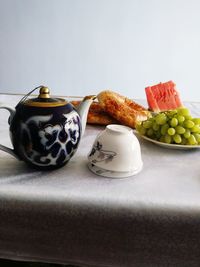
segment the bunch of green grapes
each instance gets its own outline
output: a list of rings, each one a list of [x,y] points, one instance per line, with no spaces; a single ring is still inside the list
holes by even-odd
[[[177,109],[158,113],[154,115],[146,120],[142,122],[137,124],[136,129],[140,134],[159,141],[170,144],[193,145],[200,145],[200,118],[193,118],[190,113],[188,109],[184,107]]]

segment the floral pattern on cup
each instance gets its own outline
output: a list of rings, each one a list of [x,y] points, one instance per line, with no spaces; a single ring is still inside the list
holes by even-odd
[[[105,161],[103,162],[107,163],[113,160],[113,159],[117,154],[116,152],[103,149],[103,145],[98,140],[94,145],[89,155],[89,157],[91,157],[95,155],[96,153],[96,155],[95,159],[91,160],[91,162],[95,164],[95,163]]]

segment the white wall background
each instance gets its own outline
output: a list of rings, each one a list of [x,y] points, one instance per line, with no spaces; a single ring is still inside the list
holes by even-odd
[[[149,85],[172,80],[176,83],[183,100],[191,100],[200,101],[200,8],[200,0],[0,0],[0,93],[9,92],[26,93],[33,88],[41,84],[49,86],[53,94],[68,95],[83,95],[97,93],[102,89],[109,88],[133,98],[145,98],[144,88]]]

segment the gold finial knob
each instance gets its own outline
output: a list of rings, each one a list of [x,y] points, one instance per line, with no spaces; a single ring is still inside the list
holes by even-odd
[[[49,96],[50,92],[50,91],[48,87],[42,86],[40,89],[39,99],[40,98],[50,98],[50,94]]]

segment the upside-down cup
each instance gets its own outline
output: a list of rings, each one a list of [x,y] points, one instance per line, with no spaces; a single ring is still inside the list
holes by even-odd
[[[117,178],[128,177],[136,174],[140,172],[142,168],[143,164],[141,154],[141,150],[139,142],[137,138],[134,134],[132,129],[128,127],[121,125],[114,124],[110,124],[97,136],[90,152],[88,156],[89,161],[88,166],[91,171],[101,176]]]

